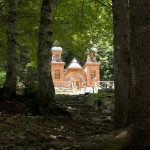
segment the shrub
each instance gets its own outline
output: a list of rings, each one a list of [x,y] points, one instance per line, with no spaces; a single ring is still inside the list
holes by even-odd
[[[5,81],[6,72],[2,70],[0,70],[0,87],[2,87]]]
[[[105,109],[111,109],[113,112],[114,108],[114,101],[115,103],[114,97],[114,93],[111,92],[111,93],[106,92],[102,91],[98,92],[100,93],[90,93],[85,95],[86,98],[85,98],[89,104],[95,105],[93,104],[98,103],[96,104],[100,103],[102,108]]]

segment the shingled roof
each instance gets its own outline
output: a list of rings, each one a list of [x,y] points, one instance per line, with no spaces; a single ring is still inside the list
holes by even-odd
[[[82,67],[76,58],[74,57],[70,63],[67,68],[77,68],[82,69]]]

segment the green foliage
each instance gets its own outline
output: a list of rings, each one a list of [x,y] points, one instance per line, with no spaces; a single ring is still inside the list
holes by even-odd
[[[65,62],[69,63],[69,62],[72,58],[74,56],[83,64],[85,61],[86,57],[85,53],[89,45],[90,41],[93,41],[94,45],[98,50],[97,60],[101,62],[101,80],[113,80],[113,46],[112,48],[113,42],[113,30],[111,4],[111,0],[105,0],[101,1],[93,0],[63,0],[65,1],[61,1],[59,5],[55,14],[54,21],[54,36],[53,38],[58,40],[61,44],[65,52],[65,54],[63,55]]]
[[[113,52],[113,48],[114,47],[110,46],[106,48],[103,47],[98,53],[97,59],[100,61],[101,65],[101,80],[104,81],[109,80],[107,81],[112,81],[114,80],[114,76],[113,63],[114,56]]]
[[[96,101],[104,99],[109,98],[113,100],[114,100],[114,93],[109,93],[101,91],[102,92],[96,93],[90,93],[87,95],[87,99],[88,98],[95,102]]]
[[[7,16],[7,2],[4,0],[0,0],[0,61],[1,65],[2,63],[4,64],[6,60],[6,48],[7,46],[6,47],[7,40],[6,33],[7,29],[6,31]]]
[[[113,92],[109,92],[101,91],[98,93],[88,93],[90,94],[86,95],[86,99],[88,102],[89,103],[93,105],[96,103],[98,104],[99,103],[101,105],[102,109],[110,109],[108,110],[113,111],[114,109],[114,104],[115,100],[114,98],[114,94]]]
[[[24,90],[24,94],[28,94],[36,92],[38,83],[37,80],[37,75],[36,68],[27,68],[27,69],[22,71],[21,73],[20,71],[19,78],[19,84],[21,89]]]
[[[28,63],[34,67],[36,66],[37,58],[38,39],[38,37],[39,22],[40,8],[40,0],[34,0],[30,1],[22,1],[19,3],[18,10],[18,49],[19,55],[25,51],[29,58]]]
[[[108,1],[106,1],[106,5],[105,7],[96,1],[90,0],[63,0],[59,5],[55,14],[54,21],[54,39],[58,39],[66,51],[70,51],[77,57],[82,61],[85,61],[85,52],[88,47],[88,45],[91,40],[95,43],[100,43],[100,45],[106,47],[106,45],[111,45],[112,43],[113,36],[112,31],[112,17],[111,8],[108,4],[107,6]],[[110,3],[112,2],[109,0],[109,4]]]
[[[2,87],[5,81],[6,72],[0,69],[0,87]]]
[[[85,52],[89,46],[89,42],[93,41],[94,45],[98,50],[97,60],[101,62],[101,80],[113,80],[113,49],[112,45],[113,41],[112,13],[111,8],[111,0],[100,0],[102,1],[94,0],[64,0],[60,1],[55,13],[53,23],[53,40],[58,40],[63,48],[64,49],[63,58],[67,66],[73,57],[75,57],[79,60],[81,64],[85,63],[86,56]],[[18,17],[17,28],[17,45],[19,58],[18,65],[19,71],[28,67],[37,67],[37,59],[38,37],[41,0],[31,0],[29,1],[19,1],[18,8],[17,19]],[[6,63],[7,38],[6,34],[7,28],[7,0],[0,0],[0,8],[2,8],[0,11],[0,16],[2,19],[0,22],[0,63],[2,64]]]

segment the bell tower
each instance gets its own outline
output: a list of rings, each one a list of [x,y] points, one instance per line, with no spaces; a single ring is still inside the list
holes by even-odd
[[[87,55],[87,60],[84,66],[84,71],[86,72],[87,76],[87,87],[91,87],[94,86],[96,81],[100,81],[100,64],[101,63],[97,62],[96,57],[97,49],[93,47],[89,49],[88,49],[86,53]]]
[[[54,46],[54,48],[53,46],[51,50],[52,56],[52,62],[62,62],[61,56],[63,49],[60,47]]]
[[[51,63],[51,69],[53,82],[55,87],[57,87],[61,86],[62,82],[64,79],[64,67],[65,63],[62,61],[61,56],[63,49],[59,46],[53,46],[51,49],[52,56]]]

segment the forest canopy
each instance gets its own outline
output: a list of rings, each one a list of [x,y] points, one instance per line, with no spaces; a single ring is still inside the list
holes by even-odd
[[[101,80],[113,80],[113,34],[112,15],[111,0],[106,0],[100,1],[94,0],[63,0],[65,1],[60,1],[54,15],[53,20],[53,41],[58,40],[60,44],[60,46],[64,49],[63,54],[63,59],[67,65],[74,56],[81,62],[81,64],[85,63],[85,59],[86,57],[85,53],[90,44],[89,44],[91,40],[93,42],[93,46],[98,49],[98,53],[97,58],[101,65]],[[24,71],[29,70],[34,70],[37,65],[37,54],[38,40],[39,24],[40,18],[39,18],[41,2],[40,0],[32,1],[18,1],[17,26],[17,37],[18,69],[18,75],[20,76]],[[2,85],[5,77],[6,55],[6,48],[7,39],[6,35],[7,31],[7,5],[6,0],[1,0],[0,3],[1,10],[0,17],[1,18],[0,23],[1,28],[0,31],[0,79]],[[29,73],[34,74],[35,71],[29,71]]]
[[[13,124],[7,119],[5,113],[10,112],[14,107],[17,111],[13,112],[25,114],[32,119],[40,116],[44,116],[41,122],[42,125],[48,119],[52,120],[56,113],[59,117],[57,123],[59,123],[59,131],[65,129],[67,132],[72,130],[60,126],[61,119],[60,115],[69,116],[68,120],[71,126],[74,124],[77,132],[79,133],[78,123],[75,125],[73,121],[75,117],[79,123],[85,123],[84,127],[80,126],[82,131],[87,130],[92,130],[90,134],[94,131],[94,135],[98,133],[102,138],[102,134],[106,137],[106,133],[101,130],[104,126],[109,126],[108,123],[113,123],[114,128],[120,132],[117,136],[110,129],[108,134],[112,136],[107,139],[115,142],[110,149],[138,150],[136,149],[146,150],[150,149],[150,108],[150,91],[150,34],[150,0],[112,0],[112,5],[110,0],[41,0],[30,1],[14,0],[0,0],[0,55],[0,105],[2,112],[0,109],[0,121],[15,127],[15,131],[19,130],[18,126],[20,122],[13,121]],[[75,70],[74,76],[68,76],[65,78],[61,71],[64,71],[64,63],[61,59],[62,48],[64,49],[63,60],[68,63],[72,57],[76,57],[82,64],[85,60],[85,53],[87,49],[87,62],[83,71],[75,58],[72,62],[73,66],[68,69]],[[99,64],[96,59],[96,51],[98,50],[97,58],[101,65],[101,82],[99,84],[109,82],[103,80],[113,80],[113,63],[114,65],[114,81],[108,83],[114,83],[112,87],[97,85],[96,81],[99,80]],[[56,94],[55,91],[60,90],[66,91],[70,90],[71,98],[71,104],[67,103],[69,99],[60,97],[60,102],[58,102],[56,96],[63,93]],[[87,119],[89,125],[84,121],[89,117],[85,110],[90,112],[90,109],[100,113],[96,115],[93,111],[91,118]],[[0,135],[5,138],[14,139],[14,133],[9,131],[9,136],[4,134]],[[26,137],[20,139],[27,139],[30,133],[34,136],[40,135],[26,130]],[[51,53],[51,48],[55,43],[63,48],[58,47]],[[87,142],[92,145],[92,149],[100,148],[100,145]],[[58,83],[61,79],[65,79],[60,85],[56,85],[53,79]],[[100,128],[98,132],[93,130],[93,123],[95,121],[96,129]],[[42,138],[42,142],[46,141],[50,142],[52,140]],[[91,100],[95,99],[92,103],[87,100],[88,95]],[[112,102],[106,100],[106,97],[111,98]],[[59,137],[60,140],[65,139],[70,140],[70,139]],[[2,132],[5,128],[6,129],[4,123],[4,128],[0,128]],[[91,84],[88,84],[87,80],[91,80]],[[95,93],[92,97],[88,93]],[[114,46],[114,59],[113,56],[113,44]],[[69,83],[67,88],[64,83]],[[78,108],[74,109],[74,103]],[[30,121],[26,121],[28,127]],[[86,88],[91,88],[87,92]],[[12,114],[12,118],[17,118]],[[74,137],[72,141],[75,145]],[[5,145],[7,141],[1,143]],[[66,106],[62,101],[65,100]],[[80,87],[81,80],[83,84]],[[68,75],[66,68],[65,73]],[[103,141],[107,142],[104,137]],[[88,76],[84,76],[86,72]],[[103,99],[106,103],[102,103]],[[101,122],[103,120],[106,124]],[[100,125],[96,123],[98,121]],[[31,143],[36,140],[32,140]]]

